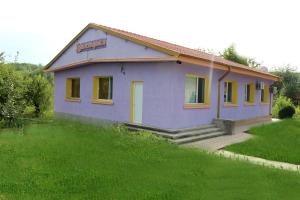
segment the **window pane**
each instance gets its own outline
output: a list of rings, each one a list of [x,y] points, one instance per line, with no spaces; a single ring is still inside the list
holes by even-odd
[[[261,89],[261,102],[264,102],[264,89]]]
[[[112,99],[112,95],[113,83],[113,78],[111,77],[109,77],[109,86],[108,95],[108,99]]]
[[[224,82],[224,102],[227,102],[227,94],[228,96],[227,91],[228,93],[227,88],[227,82]]]
[[[198,78],[198,103],[204,103],[205,95],[205,79],[201,78]]]
[[[98,98],[101,99],[112,99],[112,77],[102,77],[104,78],[99,78],[99,93]]]
[[[250,102],[250,84],[247,84],[247,102]]]
[[[247,83],[245,86],[245,92],[244,90],[245,94],[244,101],[247,101]]]
[[[80,98],[80,79],[72,79],[71,82],[71,97],[78,98]]]
[[[250,102],[250,84],[246,84],[245,87],[245,100],[246,102]]]
[[[232,102],[232,82],[225,82],[224,85],[224,101],[227,102]]]
[[[232,102],[232,82],[229,82],[228,85],[228,102]]]
[[[197,78],[190,77],[186,77],[185,82],[185,103],[196,103],[197,101]]]

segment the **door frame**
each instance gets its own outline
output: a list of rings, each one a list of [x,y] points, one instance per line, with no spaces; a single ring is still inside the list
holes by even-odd
[[[130,92],[130,122],[133,123],[134,113],[134,105],[133,107],[134,101],[134,84],[140,82],[140,83],[144,83],[145,82],[143,81],[137,80],[133,80],[131,81]],[[143,90],[143,95],[144,93],[144,89]],[[144,88],[144,84],[143,85]]]

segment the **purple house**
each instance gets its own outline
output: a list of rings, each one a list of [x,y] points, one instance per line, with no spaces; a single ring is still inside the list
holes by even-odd
[[[92,118],[107,121],[136,124],[146,127],[154,127],[167,130],[176,130],[180,129],[198,127],[220,121],[256,121],[270,119],[272,96],[272,82],[280,80],[277,76],[226,60],[222,58],[184,47],[132,33],[96,24],[88,24],[45,68],[46,72],[54,72],[54,80],[55,113],[65,115]]]

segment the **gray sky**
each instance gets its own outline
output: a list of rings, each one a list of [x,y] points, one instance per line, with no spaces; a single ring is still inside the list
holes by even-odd
[[[141,34],[192,48],[207,48],[218,52],[234,43],[241,54],[258,60],[268,67],[291,65],[297,67],[300,72],[300,59],[299,55],[300,41],[300,14],[299,10],[300,4],[296,1],[288,0],[282,1],[242,0],[179,0],[153,0],[149,1],[137,0],[95,0],[73,1],[53,0],[49,1],[35,0],[2,0],[0,16],[0,51],[6,52],[8,62],[12,61],[19,50],[19,62],[26,62],[46,64],[79,32],[90,22],[101,24]]]

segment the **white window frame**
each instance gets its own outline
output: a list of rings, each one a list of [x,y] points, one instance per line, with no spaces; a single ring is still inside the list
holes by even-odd
[[[186,102],[186,98],[184,103],[187,104],[205,104],[208,102],[205,102],[206,98],[206,86],[207,82],[205,77],[201,76],[193,75],[186,75],[185,79],[186,81],[186,78],[192,78],[196,79],[196,101],[198,101],[198,99],[199,93],[198,95],[199,87],[199,79],[203,79],[204,81],[203,99],[203,102],[197,102],[193,103],[189,102]],[[185,92],[186,94],[186,91]]]
[[[226,97],[225,99],[224,97],[224,102],[227,103],[233,103],[233,82],[231,81],[225,81],[226,87],[226,92],[224,89],[224,94]],[[231,83],[231,101],[229,101],[228,96],[229,98],[228,94],[228,92],[229,86],[228,88],[228,83]]]

